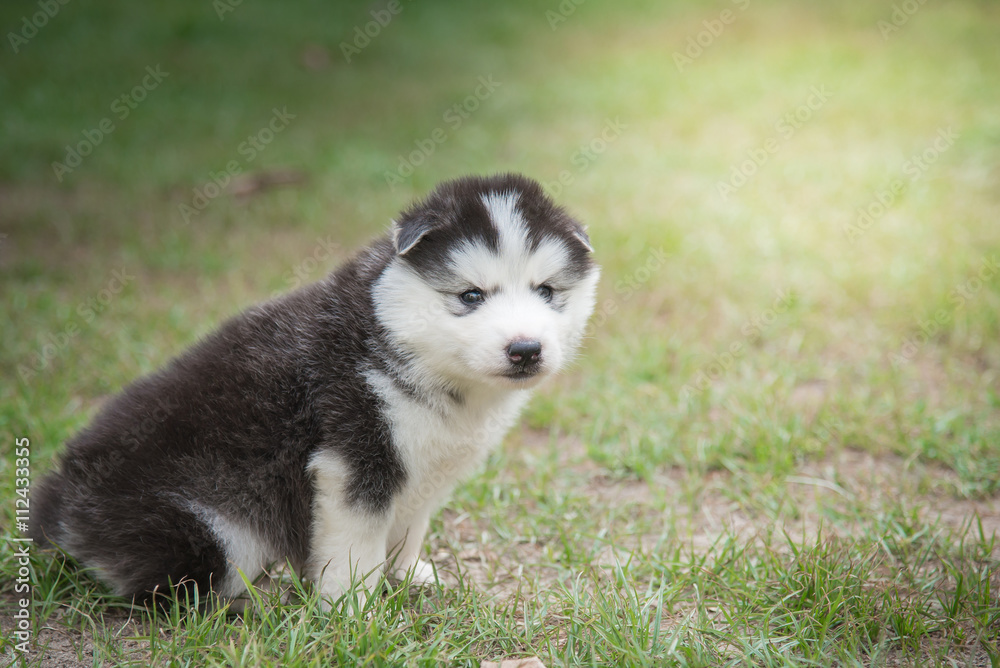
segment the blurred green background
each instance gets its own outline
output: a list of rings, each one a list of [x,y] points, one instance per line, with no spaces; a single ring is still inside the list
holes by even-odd
[[[77,425],[84,405],[151,369],[239,308],[318,277],[386,226],[396,211],[446,177],[513,170],[535,177],[590,227],[606,274],[586,362],[534,407],[536,423],[574,425],[609,467],[630,470],[691,462],[688,444],[706,438],[701,457],[710,468],[732,454],[755,461],[744,441],[796,440],[786,453],[821,451],[831,443],[920,453],[955,466],[934,425],[964,420],[985,471],[968,483],[992,491],[996,485],[997,396],[999,280],[997,276],[1000,119],[996,4],[987,2],[907,3],[836,2],[462,3],[458,2],[230,4],[219,2],[58,4],[50,19],[39,4],[4,4],[0,22],[8,31],[0,84],[0,225],[2,229],[4,402],[11,427],[61,437],[61,419]],[[824,439],[761,419],[765,406],[779,424],[815,418],[787,401],[801,387],[818,392],[838,435]],[[122,268],[135,279],[90,309]],[[747,324],[776,304],[783,309],[762,328]],[[726,410],[721,426],[703,417],[727,403],[747,410]],[[218,195],[231,165],[242,172]],[[268,189],[267,179],[285,176],[295,182]],[[954,291],[973,280],[960,301]]]

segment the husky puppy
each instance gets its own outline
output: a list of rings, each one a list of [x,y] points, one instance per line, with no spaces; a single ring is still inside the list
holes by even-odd
[[[286,562],[315,582],[328,605],[357,581],[364,598],[384,571],[419,582],[433,581],[433,569],[418,558],[430,517],[461,478],[476,469],[515,421],[533,386],[565,365],[577,348],[592,309],[599,272],[585,230],[528,178],[510,174],[448,181],[397,217],[390,235],[375,242],[325,279],[245,311],[152,375],[136,380],[102,408],[91,425],[70,440],[58,468],[34,489],[32,534],[37,543],[58,545],[120,594],[144,601],[178,586],[231,599],[247,592],[240,572],[252,581],[273,564]]]

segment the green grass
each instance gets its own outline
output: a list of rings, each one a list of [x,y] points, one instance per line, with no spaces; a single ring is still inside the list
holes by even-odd
[[[239,618],[222,609],[154,616],[130,608],[60,558],[34,553],[30,665],[479,665],[479,661],[538,655],[547,665],[810,666],[1000,666],[1000,274],[1000,122],[1000,8],[983,1],[928,2],[884,40],[878,22],[892,20],[893,4],[856,1],[805,4],[781,1],[605,3],[589,0],[551,31],[545,13],[559,4],[410,2],[349,65],[339,49],[372,8],[319,2],[242,3],[220,21],[210,2],[66,4],[16,55],[6,40],[0,60],[0,373],[0,481],[7,527],[14,524],[14,438],[30,437],[35,480],[108,395],[164,362],[241,308],[320,276],[384,228],[398,210],[441,180],[470,172],[522,171],[543,181],[589,228],[604,271],[597,314],[579,364],[539,393],[524,420],[482,474],[464,484],[433,522],[426,549],[446,585],[421,591],[393,586],[364,613],[322,612],[308,583],[295,582],[288,602],[266,595]],[[179,208],[233,159],[246,171],[293,169],[306,180],[241,200],[222,194],[186,223]],[[10,659],[17,565],[12,541],[0,546],[0,654]],[[107,116],[116,128],[60,182],[51,166]],[[403,182],[390,189],[384,176],[440,126],[448,135]],[[679,73],[674,57],[727,8],[736,18]],[[157,65],[170,74],[120,121],[110,107]],[[266,125],[276,107],[296,116],[251,162],[239,145]],[[501,85],[456,129],[443,116],[490,75]],[[27,2],[0,7],[4,36],[39,8]],[[719,195],[741,164],[769,146],[743,186]],[[792,126],[786,119],[823,92]],[[908,161],[931,150],[926,168]]]

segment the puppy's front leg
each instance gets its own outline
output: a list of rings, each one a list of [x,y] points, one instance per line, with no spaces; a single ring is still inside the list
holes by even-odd
[[[436,580],[433,566],[419,558],[431,515],[451,493],[454,484],[451,479],[444,479],[429,490],[421,486],[415,486],[409,493],[398,500],[387,546],[388,556],[392,561],[392,574],[400,580],[404,580],[408,572],[412,571],[411,583],[421,585],[434,584]]]
[[[357,601],[361,610],[379,581],[386,561],[386,543],[388,532],[388,525],[384,518],[372,517],[369,513],[353,511],[340,504],[328,504],[318,501],[316,509],[316,520],[310,558],[314,581],[318,582],[321,595],[331,604],[350,588],[352,582],[357,583]]]
[[[310,549],[309,567],[311,577],[318,586],[326,605],[331,605],[347,591],[353,582],[357,584],[357,601],[361,610],[381,578],[386,559],[386,543],[391,525],[391,511],[373,512],[359,505],[349,503],[343,491],[343,471],[322,466],[314,466],[313,471],[316,476],[316,494],[314,500],[313,534]]]
[[[432,507],[428,504],[411,512],[398,514],[389,536],[388,544],[389,556],[392,560],[392,573],[398,580],[405,580],[408,571],[412,571],[411,583],[416,584],[433,584],[435,580],[433,567],[419,558],[423,540],[427,530]]]

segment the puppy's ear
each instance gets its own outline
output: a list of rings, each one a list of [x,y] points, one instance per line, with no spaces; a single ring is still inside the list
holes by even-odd
[[[431,231],[434,227],[433,222],[430,218],[424,217],[413,217],[405,219],[402,223],[393,220],[392,237],[396,252],[400,256],[404,255],[417,245],[419,241]]]
[[[572,234],[583,244],[587,251],[593,253],[594,249],[586,232],[586,227],[574,221],[573,225]]]

